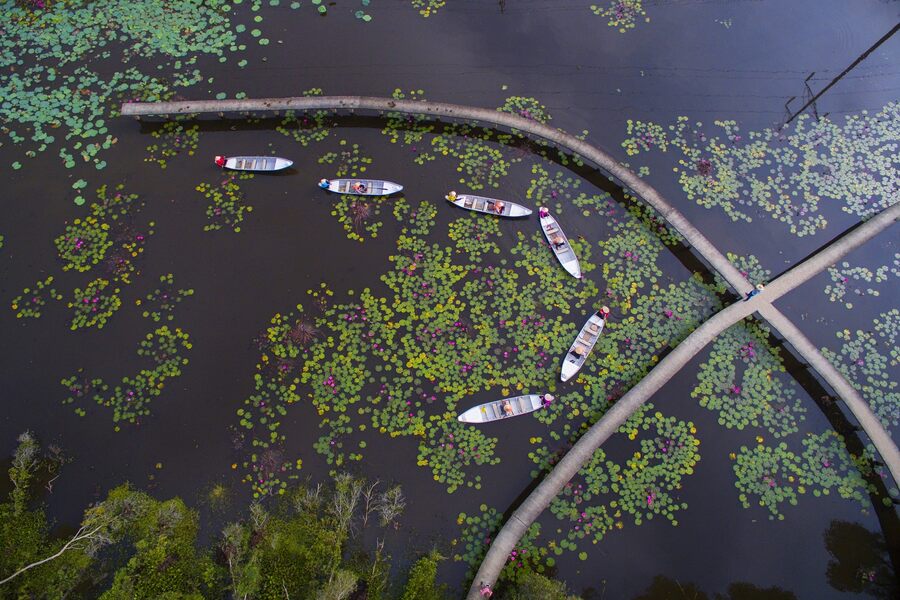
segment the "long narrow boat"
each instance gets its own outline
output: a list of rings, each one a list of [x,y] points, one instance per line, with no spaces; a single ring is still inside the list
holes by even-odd
[[[458,417],[458,421],[469,423],[483,423],[495,421],[510,417],[523,415],[546,407],[555,399],[551,394],[539,395],[533,394],[507,398],[475,406],[462,413]]]
[[[235,157],[215,156],[215,164],[220,167],[225,169],[247,171],[277,171],[285,169],[293,165],[293,161],[279,157],[267,156],[239,156]]]
[[[561,381],[565,382],[577,374],[584,364],[588,356],[593,349],[605,325],[609,312],[608,308],[604,307],[589,318],[582,328],[563,360],[561,370]]]
[[[385,196],[399,192],[403,189],[402,185],[390,181],[367,179],[321,179],[318,187],[335,193],[366,196]]]
[[[541,228],[553,251],[562,266],[573,276],[577,278],[581,278],[581,271],[578,259],[571,247],[567,237],[561,229],[555,218],[551,216],[548,209],[542,207],[540,211],[540,216]]]
[[[450,191],[445,197],[448,201],[461,208],[473,211],[509,218],[522,217],[532,214],[531,210],[525,207],[515,203],[481,196],[466,194],[458,194],[454,191]]]

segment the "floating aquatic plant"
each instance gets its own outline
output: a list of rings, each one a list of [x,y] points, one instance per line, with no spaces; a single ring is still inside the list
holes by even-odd
[[[776,437],[782,437],[797,431],[806,411],[797,397],[794,380],[787,378],[782,358],[766,342],[767,330],[751,322],[735,324],[716,338],[707,360],[700,366],[697,385],[690,394],[699,399],[700,405],[718,413],[718,423],[728,428],[743,429],[750,426],[764,426]]]
[[[247,213],[252,212],[253,207],[245,203],[244,195],[238,181],[253,176],[245,173],[237,176],[231,176],[217,184],[209,183],[201,183],[194,188],[203,195],[209,203],[206,210],[208,224],[204,226],[204,231],[211,231],[229,228],[236,233],[241,232],[241,225]]]
[[[73,300],[67,304],[73,314],[70,329],[74,330],[95,326],[99,329],[103,327],[111,316],[121,307],[120,288],[110,288],[110,283],[107,279],[98,278],[88,283],[84,289],[76,288],[73,294]]]
[[[686,117],[680,117],[667,130],[656,124],[629,120],[624,148],[629,156],[655,149],[665,152],[671,147],[680,153],[679,166],[674,169],[687,196],[707,208],[719,207],[734,220],[751,221],[750,209],[761,210],[789,226],[791,232],[799,236],[811,235],[824,228],[828,222],[818,212],[820,202],[833,202],[850,214],[866,218],[887,207],[900,180],[896,163],[895,141],[900,134],[898,113],[900,104],[891,102],[871,116],[866,110],[847,117],[842,125],[824,117],[814,121],[802,114],[790,128],[755,131],[742,136],[735,121],[716,121],[724,138],[707,134],[700,123],[691,124]]]
[[[762,266],[758,258],[753,254],[746,256],[738,255],[728,252],[727,257],[729,261],[740,273],[748,282],[754,286],[758,284],[766,284],[770,279],[771,275],[771,271]],[[717,273],[714,273],[714,277],[716,290],[720,293],[724,293],[730,289],[730,285]]]
[[[874,272],[863,266],[851,267],[849,263],[845,261],[841,263],[841,268],[829,267],[828,271],[831,281],[824,290],[831,302],[841,301],[847,309],[853,309],[853,303],[844,299],[850,289],[856,296],[880,296],[879,290],[871,287],[862,288],[859,284],[852,283],[850,281],[880,284],[887,280],[890,273],[900,278],[900,252],[894,255],[893,264],[880,266]]]
[[[427,18],[434,14],[446,5],[446,0],[410,0],[413,8],[418,10],[419,14],[424,17]]]
[[[295,111],[286,111],[285,116],[275,130],[280,133],[291,138],[304,147],[316,142],[324,141],[330,134],[331,130],[328,126],[328,121],[331,115],[328,111],[317,111],[310,113],[305,112],[298,116]],[[302,92],[303,96],[320,96],[324,93],[321,88],[312,88]]]
[[[194,294],[194,289],[177,289],[174,284],[174,275],[166,274],[159,277],[160,287],[147,295],[144,300],[137,299],[135,303],[143,309],[142,316],[156,322],[164,319],[168,321],[173,320],[175,307],[184,299]]]
[[[54,276],[49,276],[43,280],[40,280],[35,283],[33,288],[27,287],[23,290],[22,294],[13,299],[11,303],[12,310],[16,312],[16,318],[40,318],[43,310],[49,299],[59,301],[63,299],[63,295],[58,292],[51,285],[54,279]]]
[[[843,343],[839,351],[835,352],[827,348],[822,349],[823,355],[839,369],[860,392],[885,427],[896,426],[900,421],[900,393],[897,382],[893,379],[889,368],[900,364],[900,354],[896,342],[900,327],[900,313],[895,308],[876,317],[873,323],[875,332],[860,330],[853,333],[846,329],[838,332],[837,336]]]
[[[502,112],[508,112],[529,120],[532,120],[546,125],[552,118],[546,107],[534,98],[530,97],[512,96],[506,99],[503,104],[498,110]]]
[[[119,431],[121,422],[140,423],[141,418],[150,415],[149,405],[152,400],[161,395],[166,383],[170,379],[180,376],[182,367],[189,362],[185,355],[191,347],[188,334],[177,328],[171,329],[167,326],[163,326],[146,335],[139,345],[136,353],[148,361],[152,367],[143,369],[133,376],[123,377],[119,385],[111,387],[99,378],[88,378],[82,371],[60,381],[70,394],[63,404],[73,404],[87,399],[101,406],[113,409],[114,430]],[[75,410],[81,417],[87,413],[84,407],[78,406]]]
[[[382,133],[388,137],[391,143],[401,142],[405,146],[410,146],[423,144],[426,135],[434,131],[435,127],[434,123],[425,115],[408,114],[396,112],[389,112],[385,115],[386,123]],[[392,97],[397,100],[425,100],[424,91],[420,89],[404,93],[401,89],[397,88],[392,92]]]
[[[483,559],[494,536],[499,530],[503,522],[503,515],[494,508],[483,504],[479,508],[479,513],[471,515],[460,513],[457,518],[457,523],[461,528],[460,536],[452,541],[454,548],[454,560],[467,563],[471,567],[466,577],[472,577],[477,567]],[[541,534],[541,526],[533,522],[511,552],[499,578],[516,581],[519,573],[530,572],[542,573],[554,565],[554,559],[550,557],[547,548],[538,544]]]
[[[158,142],[147,147],[148,157],[143,160],[158,164],[162,170],[166,168],[169,160],[184,152],[189,156],[193,156],[198,146],[199,140],[199,125],[194,124],[186,127],[179,121],[168,121],[159,129],[150,133]]]
[[[809,491],[815,496],[828,495],[833,489],[843,498],[857,500],[865,510],[869,505],[869,494],[875,491],[874,487],[866,481],[864,475],[872,473],[872,466],[868,459],[851,455],[844,444],[843,438],[835,432],[828,431],[818,435],[811,435],[803,441],[804,450],[799,456],[790,450],[784,442],[772,448],[761,443],[751,449],[742,446],[739,453],[732,455],[740,501],[745,508],[757,504],[768,509],[770,519],[784,520],[784,504],[797,505],[799,496]]]
[[[63,267],[63,271],[74,270],[81,272],[89,270],[103,260],[107,251],[113,244],[109,234],[109,223],[99,221],[95,216],[88,216],[83,219],[75,219],[72,224],[66,227],[65,233],[56,238],[55,243],[59,256],[65,263]]]
[[[149,1],[113,0],[100,6],[63,2],[48,3],[38,12],[14,3],[8,7],[5,32],[0,41],[0,68],[16,70],[0,83],[0,97],[4,98],[0,111],[4,121],[18,126],[5,131],[14,144],[31,144],[30,157],[56,144],[66,167],[73,167],[77,156],[101,170],[105,165],[99,154],[117,141],[107,132],[106,121],[118,112],[118,103],[124,99],[158,100],[168,98],[174,88],[193,85],[202,79],[196,66],[200,54],[218,55],[222,61],[225,53],[239,50],[225,3],[210,3],[199,0]],[[153,58],[153,63],[167,69],[167,82],[153,73],[144,73],[136,66],[120,67],[134,57]],[[101,65],[110,61],[120,66],[111,76],[101,75]]]
[[[376,238],[379,230],[383,225],[383,221],[377,220],[385,206],[390,205],[397,209],[399,205],[405,205],[405,200],[382,197],[364,197],[342,193],[334,204],[331,213],[342,225],[349,239],[363,242],[368,238]],[[366,172],[373,160],[363,154],[358,144],[351,144],[344,139],[339,142],[341,148],[339,152],[330,151],[318,159],[319,164],[334,165],[334,178],[348,178],[368,177]]]
[[[739,499],[744,508],[750,508],[752,500],[769,511],[769,519],[784,520],[782,504],[796,505],[798,501],[798,493],[803,493],[804,489],[800,487],[798,481],[802,472],[802,462],[783,442],[774,448],[760,444],[750,449],[743,445],[735,459],[734,471],[736,478],[735,485],[739,492]]]
[[[649,22],[650,18],[646,16],[646,12],[643,5],[643,0],[603,0],[608,3],[602,6],[596,5],[591,5],[590,10],[596,15],[608,19],[608,26],[617,28],[620,33],[624,33],[634,28],[639,21],[643,19],[645,22]]]

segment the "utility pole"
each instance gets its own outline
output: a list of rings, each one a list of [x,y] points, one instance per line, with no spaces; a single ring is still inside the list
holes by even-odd
[[[786,120],[784,124],[788,124],[807,108],[815,103],[817,99],[825,93],[854,68],[885,42],[893,36],[900,28],[900,23],[897,23],[891,30],[870,47],[842,72],[828,83],[821,91],[816,94],[799,109]]]

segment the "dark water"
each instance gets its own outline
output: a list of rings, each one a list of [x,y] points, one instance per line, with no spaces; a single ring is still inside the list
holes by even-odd
[[[343,121],[326,142],[304,149],[267,127],[204,125],[195,157],[179,156],[165,172],[143,161],[153,126],[118,118],[109,127],[119,140],[103,172],[64,170],[52,151],[31,161],[20,172],[4,170],[0,262],[0,299],[7,303],[37,279],[53,273],[57,289],[72,290],[85,277],[61,273],[52,240],[84,210],[73,205],[71,183],[82,176],[93,186],[121,181],[147,201],[144,213],[158,224],[139,264],[143,274],[122,292],[124,306],[103,330],[68,331],[67,311],[57,304],[25,327],[8,309],[0,310],[0,385],[4,407],[0,421],[0,446],[12,450],[15,435],[27,428],[75,456],[46,502],[59,523],[75,522],[85,505],[121,481],[199,502],[208,486],[218,482],[233,486],[238,506],[249,493],[230,464],[243,460],[230,439],[235,411],[250,393],[258,352],[251,342],[273,315],[307,299],[305,292],[325,280],[336,293],[378,286],[400,226],[388,217],[376,241],[347,241],[326,197],[312,185],[325,172],[315,159],[344,137],[362,146],[376,161],[370,172],[404,182],[409,199],[439,198],[458,178],[447,162],[420,168],[365,121]],[[202,58],[197,67],[216,84],[202,83],[184,92],[186,97],[206,98],[207,91],[285,97],[318,86],[328,94],[389,95],[394,88],[424,89],[428,99],[496,107],[509,95],[534,96],[549,108],[554,125],[571,132],[589,129],[589,141],[626,159],[620,145],[628,118],[668,123],[681,114],[710,125],[716,119],[736,119],[745,132],[778,124],[790,96],[803,97],[805,78],[814,70],[813,89],[819,89],[895,23],[900,4],[880,1],[683,1],[645,3],[651,20],[622,35],[586,10],[587,2],[507,1],[504,6],[485,1],[453,1],[436,15],[423,20],[403,2],[373,3],[374,21],[364,25],[339,4],[321,19],[308,10],[263,8],[269,47],[250,46],[246,69]],[[849,521],[896,536],[896,514],[862,514],[856,504],[836,498],[803,497],[782,522],[768,520],[765,511],[740,508],[728,454],[753,439],[724,429],[690,397],[700,356],[653,399],[667,413],[695,422],[702,435],[702,460],[681,494],[689,505],[676,528],[657,521],[610,534],[581,561],[571,551],[558,559],[558,575],[576,590],[593,588],[596,598],[628,598],[646,589],[656,574],[695,584],[712,594],[739,580],[793,591],[800,598],[845,597],[827,583],[824,533],[833,521]],[[415,468],[415,441],[400,438],[370,445],[360,470],[367,475],[402,483],[410,501],[402,527],[391,542],[401,558],[455,535],[458,511],[476,512],[479,504],[507,508],[531,485],[528,436],[542,434],[542,425],[527,421],[502,434],[497,451],[503,463],[488,470],[486,487],[447,495],[426,470]],[[155,287],[158,275],[169,272],[196,294],[178,307],[176,323],[190,333],[194,346],[183,375],[171,382],[141,424],[113,432],[107,411],[92,410],[82,419],[65,406],[59,380],[79,368],[112,381],[141,367],[134,349],[148,327],[132,304]],[[671,173],[673,154],[649,158],[650,180],[724,251],[756,255],[776,275],[858,221],[835,207],[822,207],[830,228],[815,237],[796,238],[764,214],[745,225],[686,201]],[[295,159],[294,171],[281,176],[256,178],[242,186],[254,208],[237,236],[226,230],[204,234],[204,203],[193,186],[210,180],[212,155],[271,151]],[[844,311],[821,293],[829,279],[823,274],[777,303],[818,346],[835,345],[834,331],[869,327],[873,316],[896,305],[896,283],[879,297],[858,298],[854,311]],[[879,107],[898,97],[900,41],[891,40],[821,99],[817,110],[835,117]],[[329,469],[310,446],[319,435],[315,410],[299,402],[285,420],[289,449],[303,455],[305,475],[322,479]],[[891,230],[845,260],[875,266],[899,250]],[[820,390],[801,372],[809,411],[802,431],[818,432],[838,425],[815,404]],[[502,188],[523,194],[530,178],[526,160],[504,179]],[[569,233],[599,240],[608,230],[603,223],[584,221],[570,225]],[[690,270],[673,254],[660,259],[667,277],[680,281]],[[460,583],[465,569],[457,563],[444,569],[446,581]],[[17,159],[16,148],[0,147],[2,165]],[[518,225],[502,223],[508,241]],[[441,207],[439,224],[453,218]],[[625,447],[613,438],[608,453]],[[551,516],[543,527],[557,527]]]

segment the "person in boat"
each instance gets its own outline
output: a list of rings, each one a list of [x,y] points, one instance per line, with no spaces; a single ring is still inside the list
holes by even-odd
[[[330,186],[330,180],[324,178],[320,180],[319,184],[318,184],[320,188],[324,189],[328,189]]]
[[[215,159],[215,164],[220,167],[224,167],[226,163],[226,159],[227,160],[225,156],[216,156]]]
[[[366,193],[367,189],[366,185],[363,183],[358,181],[353,184],[353,190],[357,192],[358,193]]]
[[[551,241],[556,249],[560,249],[561,247],[565,246],[565,241],[563,237],[557,234],[553,237]]]
[[[457,198],[457,194],[455,191],[451,191],[447,194],[446,199],[449,201],[454,202]]]
[[[549,210],[545,207],[541,207],[539,210],[539,215],[541,218],[548,217],[550,213],[549,214]]]
[[[555,399],[553,395],[547,393],[543,395],[542,400],[542,408],[546,408],[551,405],[554,399]]]
[[[581,358],[584,357],[585,353],[584,354],[585,348],[580,344],[576,344],[572,351],[572,354],[576,356],[577,358]]]
[[[599,312],[599,317],[603,320],[605,321],[609,315],[610,313],[610,309],[606,306],[602,306]]]
[[[507,399],[502,401],[502,408],[504,416],[513,416],[513,408],[509,400]]]
[[[504,210],[505,206],[505,203],[501,201],[498,201],[494,203],[494,211],[498,214],[502,214]]]

